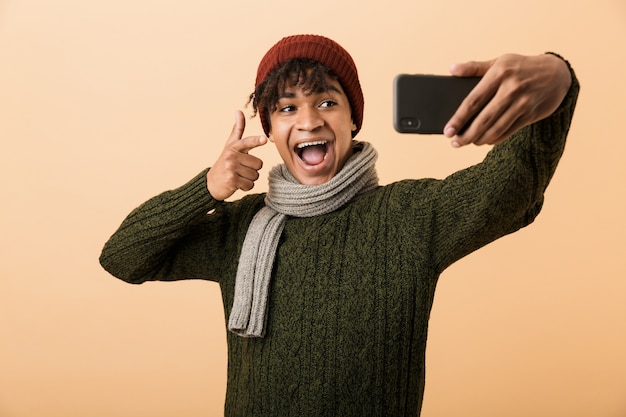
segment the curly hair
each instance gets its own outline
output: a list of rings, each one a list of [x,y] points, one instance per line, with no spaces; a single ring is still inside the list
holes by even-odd
[[[270,113],[275,110],[279,99],[283,95],[286,88],[300,86],[305,94],[309,95],[324,92],[330,90],[330,84],[328,83],[327,76],[337,80],[337,75],[327,67],[315,60],[297,58],[288,61],[272,70],[263,82],[258,85],[253,93],[250,94],[248,104],[252,103],[253,109],[253,118],[259,112],[263,112],[265,119],[269,121]]]

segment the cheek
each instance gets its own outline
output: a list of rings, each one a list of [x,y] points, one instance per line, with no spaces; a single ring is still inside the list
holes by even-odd
[[[275,126],[277,127],[271,129],[269,133],[268,139],[273,143],[277,146],[276,147],[280,149],[280,148],[285,146],[284,144],[286,141],[286,137],[285,132],[281,130],[279,126]]]
[[[269,135],[271,136],[273,141],[280,141],[280,139],[288,134],[290,128],[285,121],[275,117],[270,119]]]
[[[268,138],[270,142],[272,142],[281,156],[284,158],[286,154],[290,153],[288,137],[290,137],[283,131],[281,131],[279,126],[277,126],[270,130]]]
[[[351,137],[352,139],[352,132],[356,129],[356,125],[353,123],[352,118],[348,116],[347,119],[343,116],[341,119],[338,123],[339,128],[342,135]]]

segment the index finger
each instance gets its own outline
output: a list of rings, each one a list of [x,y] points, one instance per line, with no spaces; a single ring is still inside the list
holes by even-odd
[[[238,152],[247,154],[251,150],[257,147],[264,145],[267,141],[267,137],[263,135],[258,136],[252,136],[246,137],[234,142],[230,145],[231,149]]]

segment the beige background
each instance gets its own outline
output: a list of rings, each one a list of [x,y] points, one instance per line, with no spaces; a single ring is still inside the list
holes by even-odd
[[[216,159],[232,126],[234,110],[242,108],[253,86],[256,66],[264,52],[283,35],[308,32],[328,35],[347,47],[358,64],[366,98],[365,123],[359,139],[372,141],[380,152],[379,173],[384,184],[401,178],[440,177],[480,160],[486,148],[452,149],[442,137],[401,136],[392,130],[391,84],[397,72],[447,73],[448,65],[456,61],[491,58],[506,52],[532,54],[555,50],[571,60],[583,85],[565,156],[548,191],[545,209],[534,225],[481,250],[451,267],[441,278],[431,321],[424,416],[626,417],[626,342],[625,145],[626,3],[622,0],[547,0],[513,1],[419,0],[286,2],[282,1],[106,0],[0,0],[0,417],[99,417],[220,416],[225,392],[225,327],[217,284],[197,281],[128,285],[107,275],[96,262],[103,243],[131,209],[158,192],[182,184]],[[265,191],[266,171],[279,160],[270,144],[257,152],[267,163],[256,190]],[[258,118],[251,120],[246,133],[260,134]]]

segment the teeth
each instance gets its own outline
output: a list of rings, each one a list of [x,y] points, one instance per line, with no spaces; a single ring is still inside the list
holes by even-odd
[[[326,141],[315,141],[313,142],[307,142],[299,144],[298,144],[296,148],[298,149],[302,149],[309,146],[324,145],[328,142]]]

